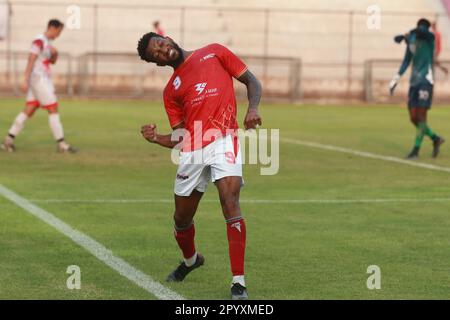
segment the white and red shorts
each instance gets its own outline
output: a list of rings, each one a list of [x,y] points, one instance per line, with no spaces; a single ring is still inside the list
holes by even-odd
[[[242,160],[239,142],[238,138],[228,134],[227,136],[218,138],[213,142],[203,148],[189,152],[180,152],[180,160],[175,180],[174,193],[179,196],[190,196],[193,190],[201,192],[205,192],[209,181],[214,182],[222,178],[230,176],[235,176],[242,177]]]
[[[52,80],[49,76],[42,76],[33,74],[30,78],[29,88],[27,93],[26,102],[27,106],[31,106],[40,107],[51,110],[52,109],[56,110],[58,105],[54,87]]]

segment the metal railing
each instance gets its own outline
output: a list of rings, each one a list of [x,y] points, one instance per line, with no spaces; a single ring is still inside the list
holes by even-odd
[[[69,96],[92,97],[130,97],[134,98],[153,97],[160,97],[166,83],[170,77],[172,69],[168,67],[164,68],[159,68],[152,64],[146,64],[140,60],[136,53],[100,52],[95,53],[91,52],[76,57],[67,53],[59,53],[59,62],[54,66],[59,68],[53,71],[53,77],[58,93]],[[301,79],[301,60],[283,57],[240,56],[262,82],[265,88],[265,99],[283,99],[293,102],[298,101],[302,98]],[[20,86],[28,55],[25,51],[18,52],[14,51],[9,53],[0,51],[0,60],[9,54],[12,62],[12,69],[8,77],[4,77],[4,81],[0,80],[0,92],[11,93],[17,96],[21,95]],[[237,90],[238,95],[246,96],[240,85]],[[277,70],[271,72],[272,68]]]
[[[398,70],[402,62],[400,59],[374,59],[368,60],[364,63],[364,100],[370,103],[404,102],[407,96],[409,85],[409,79],[411,72],[411,66],[408,70],[399,83],[392,98],[389,94],[389,83],[394,75]],[[439,103],[448,103],[450,100],[450,80],[448,75],[437,67],[434,67],[434,78],[435,86],[433,94],[433,100]],[[450,70],[450,60],[439,60],[439,64]]]
[[[375,44],[392,43],[392,36],[414,26],[416,19],[423,16],[439,20],[447,18],[446,14],[437,14],[433,12],[382,11],[383,28],[375,32],[366,29],[367,12],[360,10],[325,10],[216,6],[179,6],[144,4],[145,5],[96,3],[79,3],[82,14],[82,23],[81,30],[64,31],[64,35],[58,41],[61,51],[68,52],[75,56],[80,56],[88,52],[94,55],[89,71],[94,80],[102,77],[101,62],[97,58],[105,52],[134,52],[137,40],[143,32],[150,31],[152,20],[161,20],[168,34],[181,45],[187,48],[196,48],[212,42],[221,42],[241,56],[257,56],[269,59],[273,57],[302,60],[301,76],[297,77],[309,83],[321,83],[316,77],[322,77],[323,81],[331,80],[337,87],[333,89],[338,97],[354,97],[365,96],[359,88],[364,81],[364,61],[370,59],[382,59],[391,57],[392,51],[375,52],[379,46],[375,45],[369,49],[365,48],[367,38],[371,38]],[[74,3],[37,1],[29,2],[15,0],[9,2],[13,11],[10,31],[10,35],[4,43],[0,43],[0,50],[4,49],[7,53],[5,62],[0,64],[0,73],[4,71],[8,76],[13,67],[12,52],[26,49],[32,36],[43,28],[46,19],[55,16],[62,18],[67,17],[67,8]],[[298,91],[298,96],[309,97],[321,96],[320,89],[309,89],[302,85],[302,89]],[[270,65],[264,64],[259,76],[265,79],[270,78]],[[43,12],[36,14],[36,19],[26,19],[30,11]],[[401,28],[397,30],[400,22]]]

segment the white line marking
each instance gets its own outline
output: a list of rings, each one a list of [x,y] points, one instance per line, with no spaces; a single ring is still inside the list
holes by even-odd
[[[239,203],[260,204],[346,204],[369,203],[393,203],[397,202],[401,203],[406,202],[412,203],[425,202],[450,202],[450,198],[422,198],[424,199],[416,198],[385,198],[383,199],[241,199]],[[91,199],[93,200],[85,199],[35,199],[30,201],[38,203],[75,203],[98,204],[124,204],[147,203],[156,203],[173,204],[174,200],[164,199]],[[215,203],[219,203],[219,200],[204,199],[200,202]]]
[[[351,149],[329,145],[312,142],[286,138],[280,138],[280,141],[293,144],[321,149],[326,150],[333,151],[350,154],[357,156],[374,159],[392,162],[403,164],[411,166],[423,168],[437,171],[450,172],[450,168],[441,166],[414,161],[407,160],[395,157],[389,156],[385,156],[372,153],[359,151]]]
[[[120,258],[113,255],[113,253],[101,244],[90,237],[75,229],[50,213],[33,204],[0,184],[0,195],[1,195],[26,211],[43,221],[71,239],[107,265],[122,275],[159,299],[168,300],[185,300],[182,296],[172,291]]]

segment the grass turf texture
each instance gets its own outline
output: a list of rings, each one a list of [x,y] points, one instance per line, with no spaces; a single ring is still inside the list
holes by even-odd
[[[241,204],[247,224],[246,280],[251,299],[448,299],[450,292],[450,232],[450,202],[429,202],[419,203],[392,202],[351,204],[313,203],[291,204]],[[48,125],[46,112],[39,110],[16,140],[18,152],[14,154],[0,153],[0,183],[28,199],[40,200],[49,199],[171,199],[175,166],[171,163],[169,150],[147,143],[139,136],[140,125],[151,121],[157,123],[161,133],[168,131],[166,116],[160,104],[135,101],[61,101],[61,112],[67,140],[82,150],[76,155],[57,154]],[[0,299],[155,299],[151,295],[115,272],[58,232],[0,196]],[[450,173],[435,171],[285,143],[280,144],[280,172],[274,176],[260,176],[258,166],[245,166],[244,171],[246,184],[241,193],[242,199],[359,199],[448,198],[450,194]],[[173,203],[58,203],[36,202],[39,206],[100,242],[117,255],[163,284],[166,276],[178,263],[181,257],[172,233]],[[412,147],[415,131],[408,122],[406,109],[394,106],[344,106],[336,107],[314,106],[262,105],[261,111],[265,128],[280,128],[280,137],[323,143],[402,158]],[[195,271],[182,283],[166,285],[188,299],[228,299],[230,275],[225,226],[214,185],[210,185],[204,199],[213,200],[201,203],[195,219],[197,248],[206,256],[205,266]],[[430,112],[429,123],[435,131],[450,139],[450,108],[435,108]],[[6,133],[13,119],[22,108],[22,100],[0,100],[0,132]],[[425,139],[420,161],[450,167],[450,145],[444,145],[441,157],[430,160],[431,142]],[[81,290],[67,290],[65,269],[72,263],[81,267]],[[378,265],[381,269],[382,290],[370,291],[366,286],[368,265]],[[243,120],[243,103],[238,122]]]

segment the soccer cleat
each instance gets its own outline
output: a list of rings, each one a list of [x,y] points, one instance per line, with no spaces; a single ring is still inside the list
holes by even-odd
[[[415,147],[406,158],[408,160],[414,160],[418,159],[419,155],[419,149]]]
[[[439,155],[440,149],[440,147],[445,141],[446,140],[440,137],[437,137],[433,142],[433,146],[432,157],[435,158]]]
[[[232,300],[247,300],[248,298],[247,290],[245,287],[238,283],[234,283],[231,288],[231,294]]]
[[[171,273],[167,276],[166,281],[169,282],[179,282],[183,281],[186,276],[192,271],[197,268],[203,265],[205,260],[203,256],[202,255],[198,253],[197,258],[194,264],[190,267],[186,266],[185,261],[181,262],[179,266]]]
[[[69,153],[74,154],[78,152],[78,149],[72,146],[68,146],[67,148],[63,148],[59,146],[57,146],[57,152],[60,153]]]
[[[9,142],[6,140],[0,145],[1,149],[2,149],[8,152],[12,152],[11,153],[16,151],[16,147],[15,146],[12,142]]]

